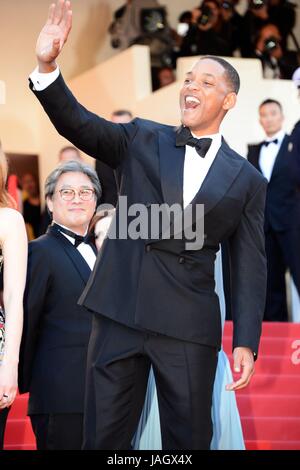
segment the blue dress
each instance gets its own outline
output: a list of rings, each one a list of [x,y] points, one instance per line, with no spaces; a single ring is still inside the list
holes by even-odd
[[[213,393],[212,409],[213,435],[211,446],[211,450],[244,450],[245,448],[240,419],[236,401],[235,392],[230,392],[225,390],[225,385],[232,382],[232,375],[228,359],[224,351],[222,349],[219,354]],[[162,448],[158,404],[154,375],[151,367],[144,407],[141,416],[137,431],[133,440],[133,448],[140,450],[159,450]],[[216,291],[219,297],[223,326],[225,321],[225,303],[223,287],[222,266],[221,252],[219,251],[216,258],[215,267],[215,273]]]

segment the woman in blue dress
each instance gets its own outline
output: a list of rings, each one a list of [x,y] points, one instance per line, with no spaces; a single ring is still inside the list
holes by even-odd
[[[213,435],[211,446],[211,450],[244,450],[245,448],[239,413],[234,392],[225,390],[225,386],[233,381],[232,375],[229,362],[226,353],[221,349],[218,356],[218,363],[214,385],[212,407]],[[133,441],[133,448],[140,450],[158,450],[162,448],[160,428],[158,404],[154,375],[151,367],[149,378],[147,392],[144,406],[137,431]],[[223,327],[225,320],[225,302],[223,285],[221,249],[216,256],[215,269],[216,292],[219,298]]]

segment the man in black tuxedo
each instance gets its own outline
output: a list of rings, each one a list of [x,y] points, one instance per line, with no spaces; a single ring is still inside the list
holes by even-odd
[[[264,249],[263,220],[266,180],[248,162],[229,148],[219,133],[219,126],[228,110],[235,105],[239,82],[238,74],[232,66],[221,58],[203,57],[187,75],[180,96],[180,102],[183,125],[177,133],[173,127],[141,119],[123,125],[111,123],[91,113],[79,104],[65,85],[55,61],[71,29],[71,15],[70,2],[61,1],[50,7],[49,20],[40,33],[37,45],[38,68],[31,76],[31,87],[59,132],[85,152],[122,171],[121,195],[125,195],[130,214],[124,209],[125,199],[120,197],[116,212],[119,234],[106,240],[92,275],[79,303],[94,313],[88,356],[84,449],[128,449],[143,405],[150,364],[154,371],[158,395],[163,449],[208,449],[212,438],[211,404],[218,349],[221,344],[221,322],[218,298],[215,293],[214,270],[215,256],[221,242],[228,239],[232,276],[232,310],[234,325],[233,351],[235,371],[241,371],[241,377],[227,387],[233,391],[248,384],[254,369],[254,358],[257,354],[265,299],[266,267]],[[199,205],[204,205],[204,246],[187,244],[190,233],[179,228],[178,219],[158,228],[158,236],[146,229],[153,210],[164,203],[170,208],[174,203],[192,216],[191,226],[197,230],[201,220],[196,218]],[[137,205],[146,216],[140,237],[131,236],[133,225],[137,222],[132,215]],[[172,236],[166,236],[169,228]]]
[[[24,301],[24,329],[21,349],[19,375],[19,388],[21,393],[29,392],[29,414],[39,450],[64,449],[80,449],[82,445],[84,394],[87,350],[91,327],[91,316],[77,302],[86,284],[96,259],[96,250],[84,236],[95,210],[97,200],[101,192],[99,181],[94,169],[83,163],[72,161],[62,164],[48,176],[45,186],[47,205],[53,216],[53,223],[48,229],[47,233],[29,244],[28,276]]]
[[[248,159],[269,181],[267,191],[265,214],[265,226],[266,248],[268,271],[267,295],[264,319],[268,321],[288,321],[285,273],[289,269],[299,293],[300,293],[300,262],[298,254],[300,243],[300,154],[297,150],[297,139],[292,143],[290,137],[283,131],[282,127],[284,118],[281,105],[277,100],[267,99],[259,107],[260,122],[266,134],[266,140],[255,145],[249,145]]]

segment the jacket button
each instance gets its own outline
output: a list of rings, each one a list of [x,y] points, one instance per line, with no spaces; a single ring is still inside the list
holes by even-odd
[[[179,257],[178,260],[179,264],[183,264],[185,262],[185,258],[183,257]]]
[[[145,250],[146,252],[150,252],[152,248],[150,244],[149,244],[145,246]]]

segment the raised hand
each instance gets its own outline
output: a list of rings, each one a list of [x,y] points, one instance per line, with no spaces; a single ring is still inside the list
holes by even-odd
[[[72,26],[72,13],[70,1],[61,0],[57,0],[56,4],[54,3],[50,5],[48,18],[39,35],[36,46],[36,53],[40,72],[48,72],[54,70],[56,67],[55,61],[67,40],[70,31]]]

